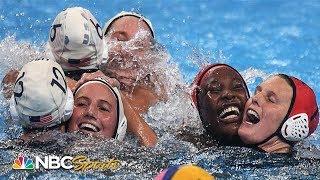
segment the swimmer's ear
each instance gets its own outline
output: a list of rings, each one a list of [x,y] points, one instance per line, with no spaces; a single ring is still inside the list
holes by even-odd
[[[199,93],[203,91],[199,86],[195,85],[192,87],[191,97],[193,102],[193,103],[196,108],[198,108],[199,103],[198,98]]]

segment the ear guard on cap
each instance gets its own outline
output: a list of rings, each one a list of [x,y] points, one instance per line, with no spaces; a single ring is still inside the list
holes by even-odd
[[[291,117],[285,121],[281,128],[281,133],[284,138],[289,141],[299,141],[307,137],[309,133],[308,122],[308,115],[305,113],[299,113],[301,114],[297,114]]]
[[[41,128],[47,128],[55,126],[60,124],[69,120],[72,114],[73,110],[74,101],[72,92],[68,87],[67,90],[67,97],[65,105],[60,108],[54,112],[51,113],[53,120],[48,124],[40,126],[37,124],[30,121],[31,117],[17,112],[16,105],[14,98],[13,94],[10,100],[10,106],[9,108],[12,119],[18,123],[24,128],[30,129]]]
[[[115,139],[122,141],[124,138],[126,133],[127,127],[127,120],[125,116],[124,111],[123,105],[121,97],[119,90],[115,87],[112,87],[112,88],[114,92],[117,97],[119,105],[118,122],[117,133],[116,131]]]
[[[73,94],[70,88],[67,88],[67,100],[66,102],[64,111],[63,116],[63,121],[64,119],[63,123],[64,122],[70,119],[72,115],[73,111],[74,103],[74,99]]]
[[[315,131],[319,122],[319,114],[315,95],[312,89],[306,84],[299,79],[282,74],[279,76],[287,79],[291,86],[293,90],[293,95],[290,106],[288,112],[281,125],[277,131],[281,138],[285,139],[288,143],[293,142],[301,141],[307,137]]]

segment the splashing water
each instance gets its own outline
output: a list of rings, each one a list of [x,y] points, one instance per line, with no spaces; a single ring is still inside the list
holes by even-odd
[[[10,121],[7,111],[7,102],[1,98],[2,112],[6,112],[4,132],[6,136],[1,138],[0,145],[1,169],[0,178],[32,178],[39,179],[55,177],[60,179],[79,178],[142,179],[151,179],[155,174],[169,165],[191,163],[196,163],[221,179],[228,178],[242,179],[250,175],[251,177],[271,179],[280,177],[297,178],[303,173],[305,177],[317,177],[320,167],[320,158],[315,155],[319,150],[306,142],[297,147],[297,153],[293,156],[272,155],[261,153],[257,151],[241,147],[223,147],[215,146],[204,149],[199,149],[191,143],[180,140],[177,136],[177,132],[187,126],[194,127],[196,134],[201,134],[203,131],[197,111],[193,106],[188,93],[189,87],[182,79],[176,64],[170,63],[170,55],[161,50],[159,54],[152,54],[153,59],[160,59],[149,66],[150,71],[161,77],[160,81],[168,88],[168,101],[160,102],[150,108],[144,117],[155,130],[160,138],[156,147],[152,149],[139,147],[136,139],[130,135],[122,143],[112,140],[105,140],[79,134],[69,133],[51,132],[51,138],[45,142],[34,140],[30,142],[22,142],[18,138],[22,131],[19,126]],[[102,172],[98,171],[81,172],[72,170],[64,170],[46,171],[42,169],[34,171],[16,171],[11,169],[12,162],[19,152],[23,152],[30,157],[52,155],[63,156],[67,155],[71,156],[84,155],[93,160],[101,161],[113,158],[120,160],[121,164],[120,168],[114,171],[110,170]],[[3,66],[9,68],[19,68],[25,63],[39,57],[43,53],[31,47],[28,43],[15,41],[13,37],[9,37],[1,41],[1,52],[5,54],[4,48],[21,49],[5,56],[6,60],[12,62]],[[255,83],[255,79],[265,79],[267,74],[258,69],[250,68],[241,73],[249,84]],[[275,176],[274,169],[278,172]],[[17,58],[23,55],[23,59]]]
[[[133,82],[137,83],[145,78],[149,73],[158,78],[150,79],[159,93],[162,86],[166,87],[167,101],[158,103],[150,109],[144,116],[147,121],[155,130],[159,137],[159,142],[155,148],[151,149],[138,146],[137,140],[129,134],[123,142],[93,138],[79,134],[52,132],[51,137],[47,142],[32,141],[27,143],[17,139],[21,134],[21,128],[10,120],[8,113],[8,102],[0,96],[0,179],[112,179],[151,179],[158,172],[169,165],[195,163],[222,179],[280,179],[319,179],[320,165],[320,157],[319,130],[304,142],[296,145],[294,155],[278,155],[261,153],[255,150],[241,147],[217,146],[201,149],[189,142],[183,141],[176,135],[178,130],[183,129],[187,126],[195,127],[194,133],[199,135],[203,132],[197,111],[193,106],[188,94],[189,90],[189,82],[193,79],[192,75],[204,64],[216,62],[228,63],[240,69],[252,93],[254,87],[271,73],[282,71],[303,77],[316,88],[318,80],[318,72],[311,68],[305,71],[306,62],[313,62],[315,69],[319,69],[317,60],[319,49],[317,26],[309,22],[316,22],[318,6],[308,2],[302,6],[298,3],[280,3],[271,1],[271,5],[264,2],[248,3],[231,3],[227,4],[214,0],[215,4],[200,2],[199,7],[201,11],[195,6],[187,6],[181,2],[170,2],[168,6],[162,3],[151,3],[141,10],[156,9],[164,12],[164,17],[159,17],[157,13],[153,14],[148,11],[155,21],[159,36],[160,42],[164,43],[171,53],[171,55],[160,47],[156,47],[154,52],[149,52],[140,58],[133,59],[132,63],[124,64],[123,68],[132,67],[137,62],[147,64],[134,74]],[[20,21],[28,25],[31,29],[20,27],[18,36],[19,41],[15,40],[14,36],[7,37],[2,34],[2,39],[0,43],[1,77],[11,68],[21,68],[23,64],[41,56],[43,47],[25,42],[19,39],[27,39],[30,31],[38,35],[41,29],[48,25],[58,10],[49,8],[46,3],[36,5],[37,12],[41,14],[37,17],[31,16],[27,9],[22,9],[12,14],[18,19],[13,26],[5,19],[10,19],[11,13],[0,15],[0,23],[5,21],[6,25],[0,27],[5,32],[10,31],[17,26]],[[115,157],[121,161],[120,169],[113,171],[96,171],[80,172],[72,170],[44,170],[24,171],[12,170],[11,166],[14,160],[21,151],[31,157],[48,155],[69,156],[85,155],[93,160],[104,160]],[[101,12],[112,13],[120,9],[113,8],[123,4],[116,1],[106,8],[102,2],[95,3],[98,16]],[[123,44],[124,48],[127,52],[139,50],[139,44],[133,43],[129,45]],[[298,20],[292,25],[283,24],[284,20]],[[63,2],[54,6],[61,9],[65,6]],[[18,1],[28,9],[30,3]],[[43,37],[48,33],[43,31],[39,34]],[[8,7],[12,7],[15,1],[10,2]],[[307,24],[310,29],[300,25]],[[31,18],[24,21],[24,17]],[[36,40],[42,42],[43,38]],[[180,70],[184,73],[182,78]],[[316,73],[310,77],[311,72]],[[138,7],[142,4],[139,0]],[[138,36],[143,37],[143,32]],[[91,7],[90,2],[86,5]],[[206,35],[201,38],[200,34]]]

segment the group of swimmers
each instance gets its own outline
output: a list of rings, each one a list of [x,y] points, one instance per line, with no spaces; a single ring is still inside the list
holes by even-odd
[[[70,132],[79,131],[83,133],[104,138],[113,138],[122,141],[127,131],[131,132],[138,138],[142,145],[151,147],[156,145],[157,135],[145,121],[142,115],[147,112],[149,108],[158,102],[166,100],[166,90],[164,86],[160,86],[160,92],[155,85],[155,80],[159,80],[159,76],[154,72],[141,73],[141,69],[147,67],[152,60],[149,55],[156,52],[155,34],[151,22],[146,17],[134,12],[121,12],[109,20],[102,29],[97,20],[88,10],[80,7],[66,9],[57,15],[50,29],[48,42],[49,46],[48,57],[29,62],[21,70],[10,70],[2,81],[4,97],[10,99],[10,110],[12,118],[21,124],[25,131],[23,138],[27,139],[30,134],[57,128],[63,132]],[[210,137],[223,144],[240,145],[249,145],[266,152],[279,153],[286,153],[290,152],[294,144],[306,138],[315,131],[319,122],[319,116],[315,94],[309,86],[297,78],[283,74],[273,75],[260,84],[251,98],[245,81],[237,70],[226,64],[212,64],[203,68],[196,76],[191,86],[192,90],[190,97],[199,113],[203,126]]]

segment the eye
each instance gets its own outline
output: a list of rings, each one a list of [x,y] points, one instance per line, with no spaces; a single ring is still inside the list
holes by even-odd
[[[272,103],[276,103],[276,98],[272,95],[268,95],[267,97],[268,101]]]
[[[107,107],[103,105],[101,105],[100,107],[99,105],[99,110],[106,112],[110,112],[110,109]]]
[[[233,89],[236,90],[242,90],[243,88],[243,87],[242,83],[238,82],[234,82],[236,83],[233,83]]]
[[[218,93],[222,91],[222,89],[221,85],[211,85],[208,87],[208,91],[216,93]]]
[[[85,107],[89,104],[87,102],[83,100],[80,100],[78,101],[74,104],[78,107]]]

